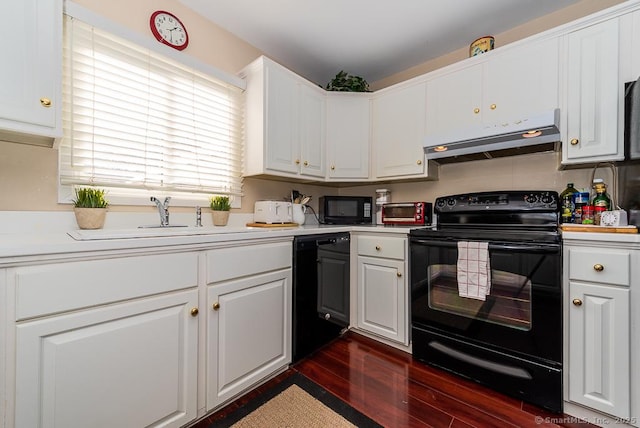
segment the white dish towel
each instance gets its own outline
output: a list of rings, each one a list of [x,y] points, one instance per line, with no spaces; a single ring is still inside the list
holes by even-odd
[[[490,293],[491,283],[491,272],[489,259],[488,242],[476,242],[458,241],[457,277],[459,296],[464,297],[471,298],[484,301]]]

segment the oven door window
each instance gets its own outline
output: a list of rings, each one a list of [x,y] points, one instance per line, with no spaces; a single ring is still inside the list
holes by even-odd
[[[522,330],[529,330],[531,326],[531,279],[527,276],[500,270],[491,269],[491,287],[485,301],[460,296],[458,288],[456,263],[452,264],[437,264],[428,266],[428,304],[430,309],[464,317],[471,319],[480,320]]]

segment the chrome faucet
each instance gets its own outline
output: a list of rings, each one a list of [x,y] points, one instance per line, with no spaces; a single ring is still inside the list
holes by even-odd
[[[152,196],[150,200],[155,203],[158,209],[160,217],[160,226],[169,226],[169,213],[168,208],[171,197],[166,197],[162,204],[156,197]]]

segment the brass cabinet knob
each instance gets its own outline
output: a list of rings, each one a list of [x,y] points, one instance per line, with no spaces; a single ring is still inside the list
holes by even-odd
[[[52,103],[53,102],[49,99],[45,97],[41,97],[40,100],[41,105],[48,108],[51,107]]]
[[[375,248],[378,252],[379,251],[381,250],[381,246],[377,245],[376,244]]]
[[[575,146],[575,145],[579,144],[579,140],[575,138],[570,140],[570,144]]]
[[[304,161],[303,165],[306,166],[310,165],[309,164],[309,162],[308,161]]]
[[[477,114],[481,111],[480,110],[479,108],[474,108],[473,112],[475,113],[473,114]]]
[[[197,307],[193,308],[192,308],[190,312],[192,317],[196,317],[198,315],[199,311]]]
[[[397,277],[402,277],[402,273],[401,272],[397,272]]]
[[[490,107],[491,110],[495,110],[497,107],[497,105],[495,104],[491,104]]]
[[[422,165],[422,159],[421,161],[420,159],[416,161],[417,165]]]
[[[213,310],[219,310],[220,306],[219,302],[214,302],[212,306]]]
[[[335,165],[331,165],[330,168],[331,170],[335,170]]]
[[[573,299],[572,302],[575,306],[581,306],[583,302],[582,301],[582,300],[575,298],[577,299]]]
[[[298,159],[296,159],[295,162],[296,165],[299,165],[300,164],[300,160]]]
[[[595,271],[600,272],[604,270],[604,266],[601,264],[595,264],[593,267]]]

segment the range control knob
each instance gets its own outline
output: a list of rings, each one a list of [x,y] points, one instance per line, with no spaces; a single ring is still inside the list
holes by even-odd
[[[533,194],[528,194],[525,198],[525,202],[532,204],[536,203],[538,200],[538,196],[532,193]]]
[[[546,193],[542,195],[541,200],[544,204],[550,204],[554,202],[554,199],[551,194],[547,193]]]
[[[436,202],[436,206],[439,208],[443,208],[446,204],[445,200],[443,199],[438,199]]]
[[[455,206],[456,204],[456,200],[453,198],[449,198],[447,201],[447,205],[451,207]]]

